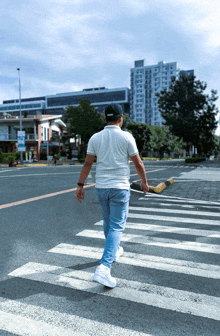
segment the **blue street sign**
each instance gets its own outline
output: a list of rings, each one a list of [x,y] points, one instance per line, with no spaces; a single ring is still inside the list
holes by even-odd
[[[54,146],[53,143],[41,143],[41,146],[44,147],[50,146]]]
[[[24,151],[26,150],[25,143],[25,131],[18,131],[17,138],[18,136],[18,151]]]

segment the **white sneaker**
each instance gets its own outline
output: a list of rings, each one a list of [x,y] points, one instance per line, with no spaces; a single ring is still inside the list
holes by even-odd
[[[119,246],[117,251],[115,257],[114,261],[117,262],[121,255],[122,256],[124,252],[124,251],[123,247]]]
[[[111,276],[110,272],[110,268],[102,264],[100,264],[97,268],[93,278],[93,281],[95,281],[103,285],[108,287],[113,288],[116,286],[116,279]]]

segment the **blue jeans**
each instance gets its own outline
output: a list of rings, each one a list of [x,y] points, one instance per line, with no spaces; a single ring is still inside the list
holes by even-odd
[[[101,211],[103,216],[103,227],[105,238],[106,238],[104,251],[100,263],[110,268],[113,261],[114,261],[117,250],[119,246],[123,230],[125,229],[126,220],[128,215],[129,204],[130,194],[130,190],[107,188],[109,189],[101,188],[96,188],[95,192],[98,198],[99,203],[101,207]]]

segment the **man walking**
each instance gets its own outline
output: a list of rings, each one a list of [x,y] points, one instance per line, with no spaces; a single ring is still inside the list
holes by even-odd
[[[95,156],[97,157],[96,176],[96,187],[95,192],[97,195],[103,217],[103,229],[106,240],[103,254],[100,263],[95,272],[93,280],[98,282],[108,287],[112,288],[116,286],[116,280],[111,276],[110,271],[112,262],[117,260],[123,253],[123,248],[119,246],[128,214],[130,194],[130,185],[129,181],[130,177],[129,156],[133,162],[136,170],[141,179],[141,189],[145,193],[149,191],[144,165],[139,155],[135,140],[130,133],[121,130],[123,122],[123,111],[120,105],[116,104],[109,104],[105,110],[105,119],[108,125],[102,131],[95,134],[89,140],[86,159],[81,172],[75,196],[77,200],[81,201],[84,197],[83,185],[91,169]]]

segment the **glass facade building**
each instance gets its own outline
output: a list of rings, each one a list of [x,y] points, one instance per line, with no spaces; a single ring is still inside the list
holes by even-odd
[[[74,106],[79,106],[79,98],[85,99],[86,98],[90,100],[92,106],[96,107],[99,113],[102,113],[105,107],[109,104],[113,102],[120,104],[122,106],[124,113],[129,113],[129,94],[130,92],[128,88],[123,88],[107,89],[104,87],[97,88],[85,89],[83,91],[62,93],[40,97],[26,98],[21,99],[21,106],[22,114],[30,115],[37,114],[56,115],[65,114],[66,109],[69,105]],[[19,100],[17,99],[15,100],[5,100],[0,106],[0,115],[8,115],[13,114],[13,116],[19,116],[20,111],[20,107]]]
[[[46,96],[47,114],[53,114],[60,113],[64,114],[66,106],[78,106],[79,104],[78,98],[85,99],[89,99],[92,106],[95,106],[99,113],[102,113],[105,107],[109,104],[113,102],[117,103],[121,105],[125,113],[127,113],[129,108],[128,103],[129,105],[129,88],[108,89],[104,88],[100,88],[84,89],[83,91],[58,94],[51,96]]]

